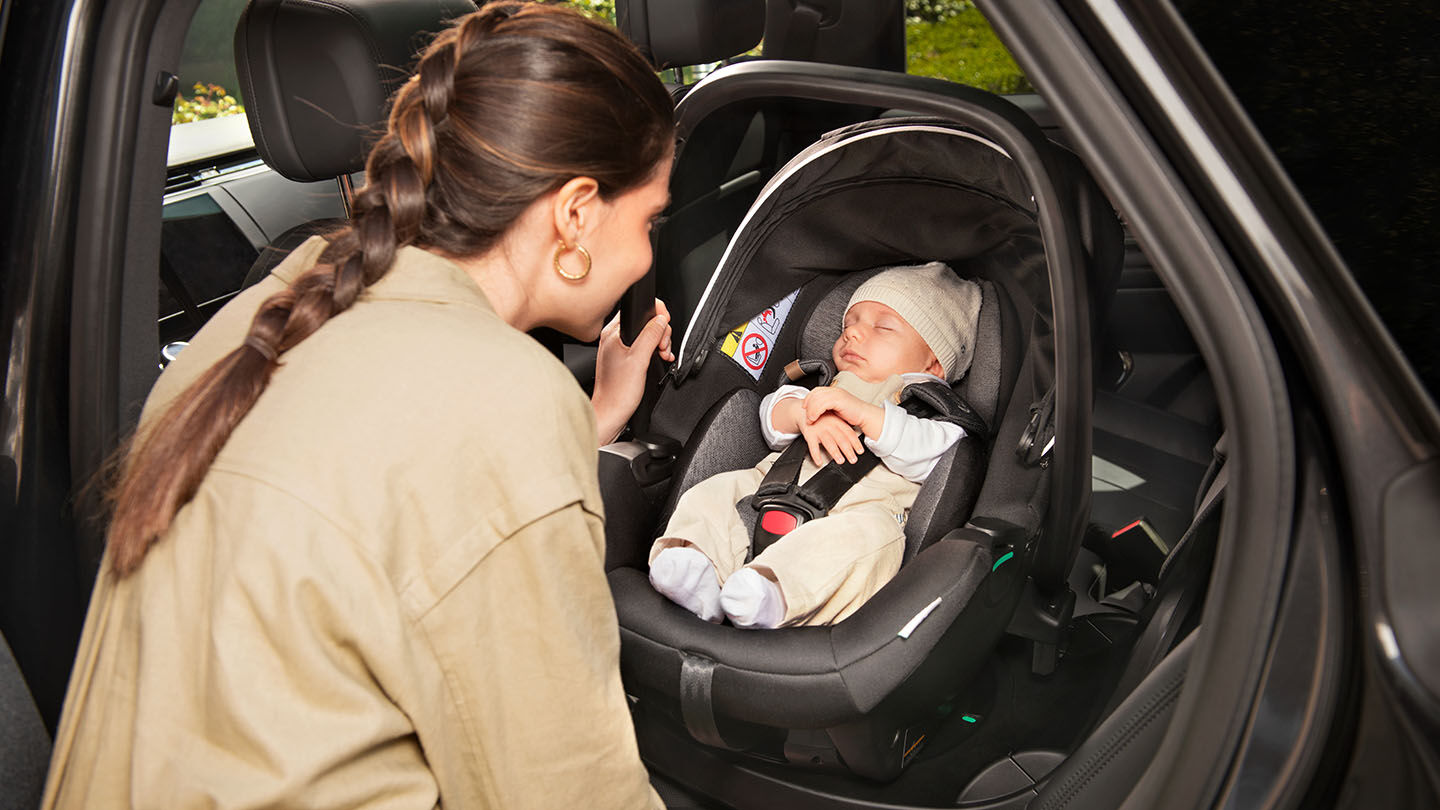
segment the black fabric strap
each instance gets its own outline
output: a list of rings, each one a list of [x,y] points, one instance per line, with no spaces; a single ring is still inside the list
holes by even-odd
[[[694,739],[706,745],[721,748],[730,748],[721,735],[716,724],[713,708],[712,687],[715,662],[706,658],[682,652],[682,664],[680,682],[680,699],[682,718],[687,729]]]
[[[756,495],[762,497],[785,493],[797,482],[808,451],[808,444],[803,437],[798,437],[783,450],[757,488]]]
[[[757,526],[757,513],[776,509],[796,515],[803,522],[825,516],[845,494],[881,461],[875,452],[863,453],[852,463],[833,461],[821,468],[802,485],[798,484],[803,464],[808,454],[808,443],[798,436],[777,458],[753,495],[741,499],[736,505],[742,521],[751,532],[752,538],[749,560],[759,555],[780,538]],[[901,407],[914,416],[951,422],[960,426],[972,437],[982,440],[988,435],[988,427],[976,411],[950,386],[937,382],[910,384],[900,394]]]
[[[979,439],[988,438],[989,428],[984,419],[961,395],[948,385],[938,382],[921,382],[906,386],[902,391],[901,405],[912,415],[955,424],[963,428],[969,436]]]
[[[819,470],[797,490],[797,495],[816,510],[816,517],[826,515],[853,485],[859,481],[880,462],[875,452],[867,452],[858,456],[854,463],[842,463],[833,461]]]

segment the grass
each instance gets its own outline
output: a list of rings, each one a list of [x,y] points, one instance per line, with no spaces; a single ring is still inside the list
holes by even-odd
[[[1001,94],[1033,92],[1033,87],[977,9],[970,8],[946,20],[938,22],[911,21],[906,26],[907,54],[907,70],[910,74],[942,78]]]

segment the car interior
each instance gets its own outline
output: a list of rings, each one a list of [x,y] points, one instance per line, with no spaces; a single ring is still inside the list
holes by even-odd
[[[1022,373],[1001,373],[1000,402],[978,500],[969,502],[928,481],[915,508],[936,510],[906,528],[912,550],[899,576],[854,616],[835,626],[750,633],[701,623],[658,596],[645,582],[643,556],[680,491],[707,474],[751,464],[767,450],[742,424],[777,379],[746,379],[720,346],[727,335],[798,289],[793,307],[810,316],[781,332],[770,350],[783,361],[815,355],[826,339],[803,336],[826,317],[826,291],[851,289],[833,276],[917,258],[945,258],[963,274],[992,279],[1005,312],[1027,312],[1021,239],[976,247],[968,227],[1005,231],[955,187],[1024,210],[1026,195],[983,187],[994,173],[963,163],[942,168],[944,146],[916,147],[930,162],[909,167],[885,167],[883,158],[911,153],[892,143],[856,161],[874,174],[836,177],[816,170],[807,153],[834,147],[788,119],[800,107],[832,126],[904,126],[906,114],[943,108],[950,122],[998,139],[1005,123],[964,108],[989,102],[918,80],[817,60],[776,65],[763,58],[731,66],[678,93],[680,138],[671,211],[657,237],[655,284],[687,318],[680,357],[645,415],[646,434],[602,451],[612,586],[622,624],[622,670],[635,699],[642,748],[663,771],[740,807],[785,796],[786,806],[899,805],[1046,806],[1118,789],[1145,748],[1134,719],[1175,698],[1186,652],[1174,649],[1194,625],[1215,534],[1224,479],[1207,500],[1200,496],[1220,472],[1220,428],[1203,363],[1159,281],[1078,166],[1033,99],[1026,107],[1033,152],[1005,140],[1010,170],[1041,208],[1027,219],[1042,282],[1035,287],[1045,328],[1009,335],[1001,367],[1035,351]],[[1027,489],[1007,466],[1025,469],[1020,437],[1047,420],[1047,406],[1077,421],[1039,427],[1048,436],[1088,435],[1082,459],[1059,452],[1041,459],[1040,486]],[[886,186],[909,171],[929,182],[955,184],[931,197]],[[921,620],[940,641],[923,640],[911,624],[938,594],[941,607]],[[1073,195],[1048,210],[1041,200],[1046,181]],[[1045,516],[1029,526],[1004,502],[1008,496]],[[1071,236],[1086,260],[1064,268],[1064,237]],[[970,481],[977,472],[960,463],[946,478]],[[984,570],[1013,549],[1020,564]],[[661,41],[665,33],[653,24],[638,40]],[[1103,768],[1086,758],[1097,748],[1106,751]],[[771,3],[764,49],[777,16]],[[1045,229],[1047,211],[1065,224]],[[1058,381],[1035,374],[1048,363]],[[1088,520],[1066,523],[1088,506]]]
[[[655,235],[655,267],[622,305],[629,331],[655,294],[668,303],[680,350],[675,365],[652,368],[652,383],[629,431],[599,454],[607,517],[607,569],[621,622],[623,672],[642,752],[667,800],[704,806],[1033,808],[1118,803],[1146,764],[1182,685],[1225,500],[1224,431],[1207,369],[1173,300],[1037,95],[1005,97],[943,80],[906,76],[902,0],[616,0],[616,24],[660,69],[727,62],[697,85],[672,82],[679,131],[670,207]],[[750,465],[767,452],[752,416],[788,361],[826,355],[849,291],[881,267],[937,258],[984,287],[976,366],[955,388],[988,424],[983,441],[956,446],[924,487],[908,522],[906,561],[898,576],[854,616],[834,626],[748,632],[703,622],[662,598],[646,582],[644,556],[680,493],[709,474]],[[385,101],[426,34],[475,6],[468,0],[408,4],[374,0],[336,0],[323,7],[250,0],[237,26],[235,56],[255,147],[171,166],[164,192],[156,347],[161,367],[228,298],[260,277],[302,239],[344,221],[347,188],[362,181],[366,135],[383,122]],[[724,341],[784,301],[790,313],[755,370]],[[593,349],[552,334],[538,335],[586,383],[593,378]]]

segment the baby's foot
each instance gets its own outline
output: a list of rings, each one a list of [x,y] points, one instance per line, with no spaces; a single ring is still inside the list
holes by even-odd
[[[727,580],[719,595],[719,604],[725,615],[729,617],[734,625],[741,628],[775,628],[783,621],[785,612],[784,598],[777,584],[753,569],[743,567]]]
[[[712,562],[694,547],[680,546],[665,549],[658,554],[650,564],[649,579],[653,587],[672,601],[707,621],[717,623],[723,618],[720,606],[720,587]]]

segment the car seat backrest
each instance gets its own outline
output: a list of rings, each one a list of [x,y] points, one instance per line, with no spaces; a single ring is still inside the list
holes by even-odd
[[[297,182],[332,179],[362,170],[371,140],[387,119],[389,99],[408,75],[428,37],[454,19],[477,9],[472,0],[323,0],[252,0],[240,17],[235,36],[235,58],[250,127],[260,158],[282,175]]]
[[[36,807],[40,801],[50,755],[51,743],[29,689],[4,637],[0,634],[0,784],[3,788],[0,807]]]
[[[756,46],[764,35],[765,5],[763,0],[616,0],[616,27],[639,48],[657,69],[687,66],[719,61],[745,52]]]
[[[350,204],[350,176],[363,170],[371,143],[386,124],[390,99],[409,73],[427,40],[452,20],[477,9],[472,0],[251,0],[237,23],[234,45],[236,66],[247,108],[247,119],[259,155],[265,163],[289,179],[306,182],[338,180],[347,217]],[[341,228],[348,220],[329,218],[298,223],[265,245],[244,279],[242,289],[259,282],[295,248],[312,236]]]
[[[764,58],[809,61],[902,72],[906,71],[905,10],[901,0],[770,0],[766,3],[763,54]]]

